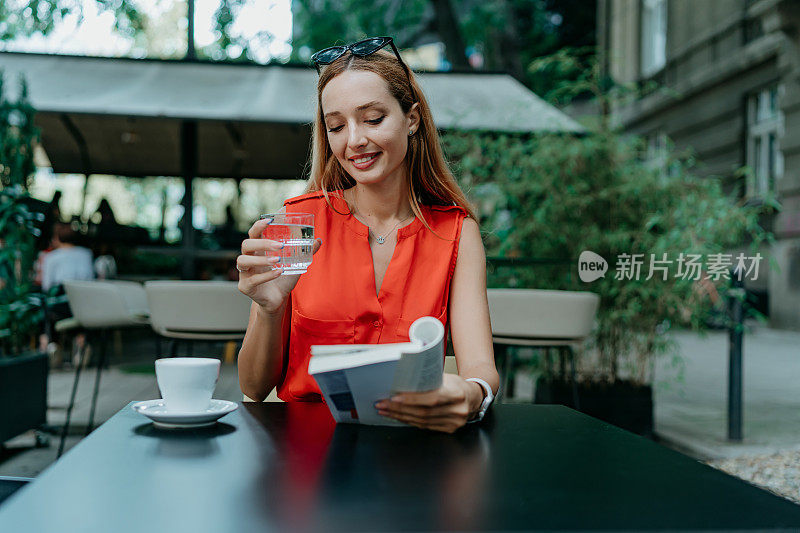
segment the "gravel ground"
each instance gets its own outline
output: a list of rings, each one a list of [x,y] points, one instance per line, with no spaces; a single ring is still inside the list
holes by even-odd
[[[743,479],[788,499],[796,503],[800,503],[800,450],[777,452],[769,455],[747,456],[730,459],[716,460],[708,462],[709,465],[739,478]]]

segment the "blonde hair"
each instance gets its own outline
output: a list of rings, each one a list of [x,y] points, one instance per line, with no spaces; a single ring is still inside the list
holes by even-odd
[[[446,163],[430,108],[410,68],[407,72],[393,54],[381,50],[364,58],[347,53],[323,69],[318,81],[318,97],[316,117],[312,126],[311,167],[306,192],[322,191],[330,206],[329,192],[352,187],[356,183],[342,167],[332,152],[327,137],[321,100],[323,89],[335,77],[348,70],[372,71],[386,81],[389,91],[399,103],[403,112],[407,114],[417,102],[421,119],[417,131],[409,137],[409,144],[405,160],[407,172],[408,195],[412,210],[427,228],[431,229],[421,212],[421,205],[456,205],[465,209],[470,217],[477,220],[471,206]]]

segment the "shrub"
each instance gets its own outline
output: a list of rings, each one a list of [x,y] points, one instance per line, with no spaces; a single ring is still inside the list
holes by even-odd
[[[462,132],[445,134],[442,141],[462,184],[477,206],[488,256],[549,259],[556,268],[490,269],[489,285],[597,292],[601,299],[594,341],[600,358],[600,375],[613,381],[627,373],[635,382],[649,382],[653,356],[668,351],[667,332],[674,323],[700,330],[706,327],[708,316],[714,310],[706,290],[726,292],[728,271],[697,281],[678,276],[677,262],[681,254],[700,254],[705,267],[713,254],[729,253],[730,249],[749,241],[752,251],[744,258],[754,257],[760,243],[774,240],[759,224],[759,216],[777,207],[771,200],[754,207],[725,192],[721,178],[696,176],[693,159],[671,151],[663,165],[657,167],[641,158],[643,141],[613,130],[603,121],[583,136],[549,134],[530,136]],[[607,276],[591,283],[582,283],[576,274],[579,255],[588,249],[609,261]],[[617,279],[614,261],[622,254],[644,254],[639,279]],[[648,280],[651,253],[656,260],[671,260],[665,281],[659,271]],[[700,276],[709,277],[706,269]],[[735,265],[736,253],[730,259]]]
[[[43,219],[42,215],[31,208],[32,203],[28,190],[28,184],[35,170],[33,159],[33,149],[39,135],[32,121],[35,113],[28,101],[26,84],[21,82],[20,98],[12,102],[7,96],[0,72],[0,355],[18,353],[25,349],[43,318],[42,296],[33,289],[33,264],[36,257],[35,240],[39,233],[37,223]]]

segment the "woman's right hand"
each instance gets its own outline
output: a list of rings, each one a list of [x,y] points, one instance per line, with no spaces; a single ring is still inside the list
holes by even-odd
[[[281,268],[273,268],[280,258],[272,253],[281,250],[281,243],[260,237],[269,221],[263,219],[255,222],[248,232],[248,238],[243,241],[241,249],[242,254],[237,257],[236,264],[239,275],[238,289],[250,298],[269,314],[277,313],[297,283],[300,275],[283,275]],[[313,248],[313,254],[321,247],[321,240],[316,238]]]

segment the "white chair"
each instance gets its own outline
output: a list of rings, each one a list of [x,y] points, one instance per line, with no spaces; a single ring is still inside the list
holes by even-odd
[[[141,283],[129,281],[117,280],[105,281],[113,285],[119,292],[122,297],[126,307],[131,315],[143,323],[149,323],[149,319],[150,313],[145,290]]]
[[[106,362],[107,332],[115,329],[148,325],[148,315],[144,298],[144,290],[138,283],[119,281],[69,281],[64,283],[67,298],[73,317],[57,324],[56,329],[60,331],[77,326],[87,330],[97,330],[100,334],[100,357],[98,361],[89,417],[85,435],[88,435],[92,430],[102,370]],[[75,376],[58,452],[59,458],[63,450],[64,444],[69,427],[81,371],[87,360],[87,353],[85,349],[75,365]]]
[[[177,355],[177,341],[240,341],[244,336],[248,324],[251,300],[240,292],[236,282],[218,281],[147,281],[145,285],[151,325],[157,334],[172,340],[171,356]]]
[[[507,350],[507,346],[522,346],[542,348],[565,347],[569,349],[573,390],[573,402],[577,405],[577,396],[575,386],[575,365],[573,349],[581,345],[591,333],[599,303],[599,295],[589,292],[563,291],[528,289],[487,289],[495,355],[503,358],[503,391],[506,395],[510,385],[510,375],[513,363],[513,352]]]

